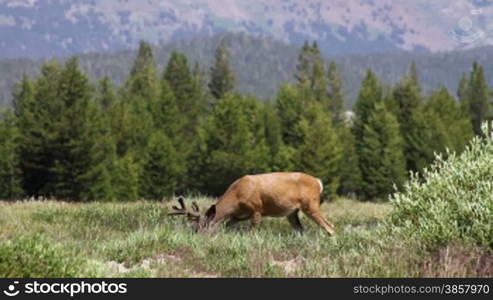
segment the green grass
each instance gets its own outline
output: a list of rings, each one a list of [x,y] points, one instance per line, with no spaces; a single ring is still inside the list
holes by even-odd
[[[183,218],[166,216],[171,203],[144,202],[72,204],[54,201],[34,201],[0,202],[0,277],[72,277],[76,276],[127,277],[365,277],[430,276],[491,276],[482,269],[473,266],[484,264],[486,269],[491,259],[489,252],[471,244],[448,245],[439,249],[424,249],[420,243],[385,224],[392,212],[391,204],[362,202],[340,199],[322,206],[324,215],[335,224],[338,234],[330,238],[310,220],[302,215],[301,220],[306,230],[302,236],[294,232],[285,218],[264,218],[259,230],[250,231],[248,222],[241,223],[229,230],[222,228],[216,234],[196,234],[192,232]],[[196,200],[203,209],[211,203],[211,199],[201,198]]]

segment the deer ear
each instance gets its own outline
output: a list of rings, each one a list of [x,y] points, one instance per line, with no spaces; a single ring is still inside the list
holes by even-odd
[[[206,211],[205,216],[207,220],[209,220],[213,218],[215,216],[216,212],[216,205],[213,205]]]

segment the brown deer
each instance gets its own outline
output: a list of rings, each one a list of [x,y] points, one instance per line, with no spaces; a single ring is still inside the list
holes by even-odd
[[[178,197],[179,207],[173,206],[174,211],[168,215],[186,215],[196,231],[206,230],[211,231],[215,230],[220,223],[228,219],[227,226],[228,227],[240,221],[251,219],[252,227],[258,227],[263,216],[278,217],[287,216],[288,221],[295,230],[301,233],[303,229],[298,216],[300,210],[319,225],[330,235],[335,234],[334,226],[323,217],[320,211],[320,207],[322,200],[323,185],[321,180],[307,174],[295,172],[279,172],[254,175],[247,175],[235,181],[219,199],[217,203],[208,208],[205,214],[201,216],[198,205],[193,201],[191,211],[186,208],[183,197]]]

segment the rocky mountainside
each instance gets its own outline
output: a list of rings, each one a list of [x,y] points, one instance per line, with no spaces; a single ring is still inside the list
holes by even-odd
[[[223,0],[106,0],[102,1],[88,0],[0,0],[0,57],[39,57],[67,55],[77,53],[112,51],[136,47],[141,39],[157,44],[165,44],[171,41],[211,36],[221,32],[241,32],[255,36],[271,37],[289,44],[298,45],[306,39],[318,41],[320,47],[326,54],[394,52],[403,49],[408,50],[437,51],[491,44],[491,39],[487,34],[493,27],[493,20],[487,17],[493,15],[492,0],[345,0],[275,0],[263,1]]]

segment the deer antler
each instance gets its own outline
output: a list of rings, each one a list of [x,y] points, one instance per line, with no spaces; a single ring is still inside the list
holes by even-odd
[[[199,217],[200,213],[199,208],[196,202],[192,202],[192,207],[193,211],[188,211],[185,205],[183,196],[180,196],[177,200],[180,205],[180,207],[174,206],[171,207],[175,210],[167,214],[171,216],[178,215],[186,215],[190,217]]]

